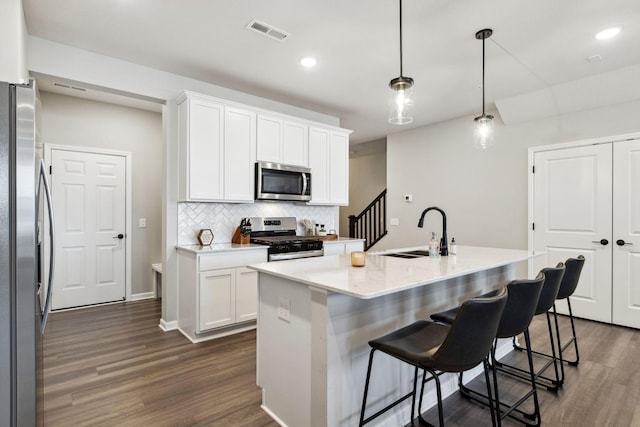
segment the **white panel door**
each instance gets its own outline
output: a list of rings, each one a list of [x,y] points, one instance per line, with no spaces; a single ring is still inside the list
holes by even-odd
[[[256,135],[256,116],[254,112],[236,108],[225,107],[224,154],[224,199],[228,201],[254,202],[254,178]]]
[[[611,322],[611,280],[612,222],[611,218],[612,154],[611,143],[535,153],[534,196],[534,250],[546,251],[546,255],[534,258],[535,270],[551,266],[570,257],[584,255],[586,260],[578,286],[571,300],[574,316],[606,322]],[[558,304],[558,310],[566,313],[566,305]]]
[[[636,328],[640,328],[640,140],[616,142],[613,149],[613,174],[614,178],[613,195],[613,258],[613,298],[612,311],[613,323]]]
[[[52,309],[58,309],[121,300],[125,299],[125,271],[126,249],[124,237],[126,229],[126,162],[124,156],[77,152],[53,149],[51,162],[52,168],[51,182],[55,219],[56,241],[55,276],[53,286]]]

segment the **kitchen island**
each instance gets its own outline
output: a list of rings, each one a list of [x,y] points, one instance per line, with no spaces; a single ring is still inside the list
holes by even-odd
[[[420,319],[428,318],[429,314],[456,306],[469,298],[499,287],[515,277],[515,265],[535,256],[531,251],[460,246],[457,255],[433,258],[429,257],[401,258],[379,254],[366,255],[366,267],[352,267],[349,254],[280,262],[263,263],[249,266],[259,272],[259,302],[257,352],[257,383],[263,390],[263,407],[279,424],[289,426],[352,426],[358,424],[369,351],[368,341]],[[372,414],[412,388],[413,368],[381,354],[374,357],[374,374],[371,379],[367,413]],[[409,421],[410,400],[376,420],[376,425],[403,426]],[[443,392],[448,394],[457,388],[453,377],[443,378]],[[435,403],[435,393],[428,385],[424,408]]]

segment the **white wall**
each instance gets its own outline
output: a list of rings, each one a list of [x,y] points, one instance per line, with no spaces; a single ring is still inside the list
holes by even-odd
[[[386,143],[386,139],[383,139],[355,145],[350,147],[349,163],[349,205],[340,207],[340,234],[343,236],[348,236],[349,228],[349,215],[358,215],[365,208],[386,188],[387,184]]]
[[[132,295],[153,292],[151,278],[151,264],[161,262],[162,252],[161,242],[162,234],[162,152],[163,142],[161,114],[147,111],[65,96],[41,91],[40,95],[42,104],[41,115],[42,136],[44,144],[53,144],[106,149],[132,153],[132,233],[131,237],[132,255]],[[147,228],[138,228],[138,218],[147,218]]]
[[[400,226],[389,228],[389,233],[375,249],[383,249],[427,244],[429,233],[434,230],[441,234],[441,219],[437,212],[429,212],[423,229],[416,228],[419,217],[424,208],[435,205],[441,207],[447,214],[449,239],[455,236],[457,244],[527,249],[527,180],[528,176],[527,155],[528,147],[624,134],[640,131],[640,100],[591,110],[506,126],[497,117],[495,129],[496,146],[480,152],[472,147],[472,116],[387,136],[388,218],[399,218]],[[406,204],[403,200],[403,194],[414,194],[414,202]]]
[[[14,83],[26,83],[28,80],[28,74],[26,62],[27,52],[27,32],[22,3],[22,0],[0,0],[0,77],[0,81]]]

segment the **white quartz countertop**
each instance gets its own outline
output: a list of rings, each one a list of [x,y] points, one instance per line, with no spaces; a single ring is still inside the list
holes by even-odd
[[[534,252],[525,250],[464,246],[458,246],[457,255],[436,258],[422,257],[407,259],[384,256],[380,254],[367,254],[365,267],[352,267],[349,254],[254,264],[248,267],[258,271],[316,287],[362,299],[369,299],[461,276],[527,260],[535,256]],[[386,252],[399,252],[407,249],[399,249]],[[427,249],[426,247],[408,249]]]
[[[223,243],[222,243],[218,243],[207,246],[203,246],[195,244],[193,245],[179,245],[175,247],[179,250],[197,254],[201,254],[221,252],[226,252],[240,250],[268,250],[268,247],[264,245],[252,244]]]

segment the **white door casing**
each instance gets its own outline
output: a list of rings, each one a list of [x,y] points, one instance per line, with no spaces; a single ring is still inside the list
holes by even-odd
[[[130,298],[130,242],[126,238],[119,239],[118,235],[130,235],[130,190],[130,179],[127,173],[130,168],[130,154],[72,147],[48,146],[47,152],[52,170],[51,180],[56,226],[56,275],[53,288],[53,309],[59,309],[121,300]]]
[[[613,290],[612,313],[613,323],[636,328],[640,328],[640,139],[616,142],[613,147],[613,174],[614,178],[613,195],[613,236],[612,247],[614,268],[613,273]]]
[[[578,286],[571,299],[573,314],[577,316],[611,323],[611,281],[612,221],[611,217],[612,195],[612,144],[600,144],[538,152],[534,153],[533,195],[534,201],[533,222],[536,228],[533,232],[534,250],[547,253],[534,259],[534,271],[553,266],[570,257],[585,256],[585,263]],[[556,304],[560,312],[567,312],[566,303]]]

